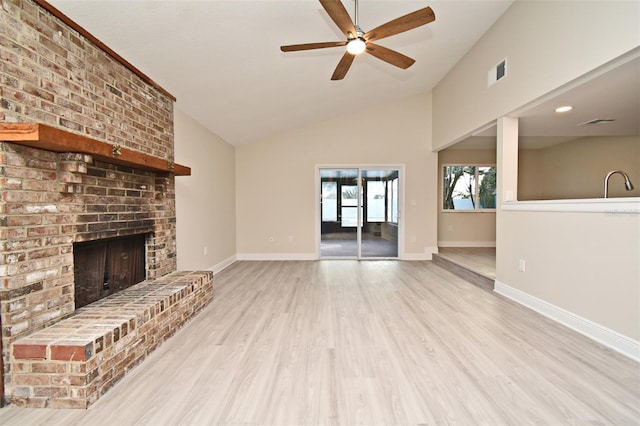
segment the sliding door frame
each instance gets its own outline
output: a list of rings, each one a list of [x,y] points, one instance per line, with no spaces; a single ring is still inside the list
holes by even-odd
[[[363,170],[373,170],[377,169],[384,170],[398,170],[399,183],[398,198],[398,253],[397,260],[404,259],[404,226],[405,222],[404,217],[405,205],[404,201],[405,197],[405,164],[381,164],[377,163],[371,164],[339,164],[331,163],[329,164],[316,164],[314,172],[315,190],[314,188],[315,198],[315,258],[320,260],[321,256],[320,248],[321,244],[321,186],[320,169],[332,169],[336,170],[345,169],[358,169],[358,187],[361,191],[362,184],[361,179]],[[376,258],[361,258],[365,260],[371,260]],[[358,239],[362,230],[358,229]],[[360,248],[358,251],[358,259],[360,259]],[[359,216],[359,221],[363,220]],[[380,258],[384,260],[389,258]]]

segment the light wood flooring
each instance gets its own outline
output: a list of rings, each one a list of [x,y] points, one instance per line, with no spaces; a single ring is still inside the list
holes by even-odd
[[[628,425],[640,423],[640,365],[514,303],[460,279],[430,262],[328,260],[280,262],[237,262],[215,277],[214,302],[86,411],[8,408],[0,409],[1,425],[58,425],[289,424],[463,424],[516,425],[527,424]]]
[[[470,270],[492,279],[496,279],[496,249],[487,247],[440,247],[438,254],[442,257],[449,260]]]

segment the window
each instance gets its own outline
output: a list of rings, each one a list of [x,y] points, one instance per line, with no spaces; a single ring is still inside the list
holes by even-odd
[[[327,222],[334,222],[338,220],[337,211],[337,182],[322,182],[322,221]]]
[[[357,185],[341,185],[341,227],[356,227],[358,223],[358,206],[359,204],[358,199],[359,191]]]
[[[466,211],[496,209],[496,166],[465,165],[449,165],[443,167],[443,210],[449,210]]]
[[[321,221],[323,229],[354,228],[365,223],[398,223],[398,215],[399,182],[397,170],[388,170],[368,169],[362,171],[362,177],[360,187],[358,178],[359,170],[320,170]]]
[[[385,181],[366,181],[367,197],[367,222],[371,223],[374,222],[384,222],[386,218],[385,217]]]

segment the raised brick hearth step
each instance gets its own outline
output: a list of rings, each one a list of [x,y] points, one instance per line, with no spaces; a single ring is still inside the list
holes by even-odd
[[[208,271],[192,272],[175,272],[153,281],[146,281],[79,309],[72,316],[46,328],[14,342],[11,349],[12,367],[8,398],[16,405],[34,407],[85,408],[92,404],[132,368],[138,364],[161,343],[172,335],[190,318],[205,307],[212,299],[212,273]]]

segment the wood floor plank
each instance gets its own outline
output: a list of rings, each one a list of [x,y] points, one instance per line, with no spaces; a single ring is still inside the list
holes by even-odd
[[[507,299],[477,287],[428,262],[325,260],[285,262],[237,262],[216,276],[213,302],[86,411],[70,410],[24,409],[9,406],[0,410],[1,425],[146,425],[277,424],[300,425],[387,424],[640,424],[640,365]]]
[[[495,279],[496,263],[496,251],[495,247],[440,247],[438,254],[442,257],[465,267],[466,268],[493,279]]]

